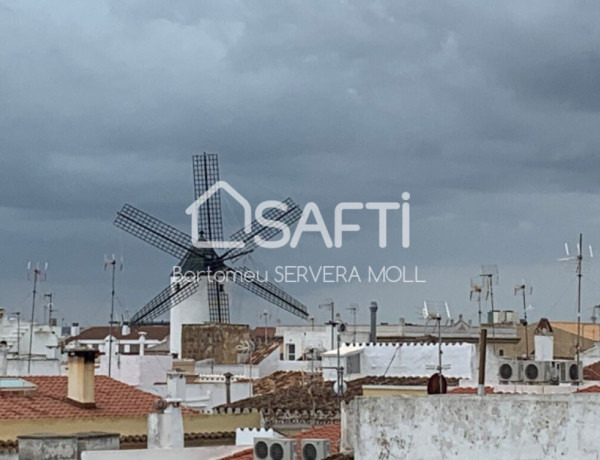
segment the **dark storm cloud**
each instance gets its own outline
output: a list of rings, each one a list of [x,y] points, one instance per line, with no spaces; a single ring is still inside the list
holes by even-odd
[[[338,201],[398,200],[403,191],[411,191],[413,211],[413,243],[410,250],[400,250],[397,240],[384,252],[373,243],[376,226],[366,217],[357,217],[368,235],[347,235],[353,249],[323,251],[317,239],[308,237],[301,251],[256,254],[265,263],[388,263],[402,259],[430,266],[457,266],[456,272],[477,271],[479,262],[496,261],[534,270],[537,263],[552,263],[563,241],[582,229],[593,239],[598,229],[598,112],[600,105],[597,5],[587,2],[507,2],[495,6],[474,2],[288,2],[106,1],[56,4],[0,1],[0,215],[3,244],[0,288],[8,295],[0,303],[19,303],[26,288],[14,270],[30,258],[51,259],[54,272],[50,278],[64,291],[64,315],[74,318],[90,314],[93,321],[103,320],[105,281],[100,272],[103,253],[125,251],[128,265],[123,275],[122,302],[132,310],[155,293],[173,261],[110,227],[114,214],[125,201],[132,203],[187,231],[189,223],[183,211],[192,199],[190,155],[204,151],[221,152],[221,176],[232,183],[253,202],[292,195],[298,202],[318,201],[329,223]],[[444,284],[449,300],[464,301],[463,275]],[[295,294],[315,300],[327,290],[294,287]],[[404,289],[401,302],[414,305],[424,293]],[[552,299],[558,278],[548,282],[547,303]],[[227,211],[228,226],[235,230],[234,212]],[[374,288],[364,287],[364,298],[378,295]]]

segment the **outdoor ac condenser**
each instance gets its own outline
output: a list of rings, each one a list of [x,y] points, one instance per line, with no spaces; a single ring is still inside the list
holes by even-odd
[[[302,460],[322,460],[330,456],[330,441],[326,439],[303,439],[301,442],[301,450]]]
[[[501,383],[523,382],[522,369],[522,362],[517,360],[505,360],[500,363],[498,369],[498,376]]]
[[[546,370],[547,366],[547,362],[537,361],[524,361],[523,364],[523,380],[528,383],[540,383],[546,381],[548,377]]]
[[[564,361],[560,363],[560,371],[559,369],[560,381],[562,383],[575,383],[583,380],[583,366],[581,363],[578,365],[577,361]]]
[[[296,440],[292,439],[276,438],[254,438],[254,460],[295,460],[295,448]]]

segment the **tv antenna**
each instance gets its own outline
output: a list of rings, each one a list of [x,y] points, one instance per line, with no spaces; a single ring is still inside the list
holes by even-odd
[[[491,309],[491,315],[492,337],[495,337],[495,314],[494,301],[493,286],[498,285],[499,279],[499,274],[497,265],[493,264],[489,264],[487,265],[482,265],[480,277],[482,277],[484,282],[485,289],[486,295],[486,302],[489,298]]]
[[[526,359],[529,359],[528,338],[528,328],[527,313],[531,306],[527,306],[526,298],[527,294],[532,295],[533,293],[533,286],[526,283],[524,279],[522,279],[521,284],[516,285],[514,289],[514,294],[517,295],[521,294],[523,302],[523,318],[522,322],[521,322],[525,329],[525,341],[526,355]]]
[[[471,278],[470,289],[470,301],[476,300],[478,304],[478,315],[479,325],[481,328],[482,320],[482,313],[481,306],[482,296],[487,295],[487,290],[484,283],[480,279],[476,278]]]
[[[34,266],[32,262],[28,262],[27,267],[29,280],[33,280],[33,292],[32,305],[30,329],[30,335],[28,355],[28,374],[31,375],[31,361],[32,357],[33,335],[34,332],[33,327],[35,316],[35,306],[37,291],[37,285],[38,281],[45,281],[47,277],[46,275],[48,266],[47,261],[42,264],[36,262]]]
[[[451,318],[450,309],[448,303],[444,301],[424,301],[423,308],[423,316],[426,321],[433,320],[437,321],[438,339],[438,366],[426,366],[426,368],[438,370],[439,380],[439,389],[440,395],[443,391],[443,379],[444,381],[443,372],[444,369],[450,369],[449,365],[444,366],[442,360],[443,351],[442,350],[442,341],[441,326],[442,316],[441,309],[445,310],[448,322]]]
[[[353,303],[348,308],[347,306],[347,310],[351,311],[353,316],[353,345],[357,344],[356,343],[356,334],[357,330],[356,321],[356,317],[358,309],[358,305]]]
[[[109,324],[109,345],[108,368],[108,376],[111,377],[112,365],[112,354],[113,332],[114,315],[115,293],[115,274],[118,265],[120,272],[123,267],[123,257],[121,256],[118,261],[114,253],[110,258],[105,255],[104,262],[104,271],[110,266],[112,271],[111,276],[111,306]]]
[[[268,321],[271,317],[271,315],[269,311],[265,309],[259,316],[261,319],[264,318],[265,325],[264,334],[264,344],[266,345],[268,342]]]
[[[584,258],[582,250],[583,246],[583,237],[581,232],[579,235],[579,240],[577,244],[577,251],[576,255],[571,256],[568,244],[565,242],[565,247],[566,257],[558,259],[559,261],[567,263],[575,263],[576,274],[578,279],[577,296],[577,330],[576,353],[578,366],[580,365],[581,341],[581,292],[582,270],[582,265]],[[588,247],[589,251],[589,259],[593,258],[593,251],[591,245]],[[580,384],[579,379],[576,385]]]

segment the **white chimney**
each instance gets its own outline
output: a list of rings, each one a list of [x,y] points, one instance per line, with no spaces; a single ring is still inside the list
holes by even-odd
[[[146,334],[148,333],[141,331],[143,332],[139,332],[139,354],[140,356],[144,356],[145,354],[145,348]]]
[[[79,323],[75,322],[73,323],[72,324],[70,333],[71,337],[72,337],[76,336],[80,334],[80,328]]]
[[[553,361],[553,352],[554,338],[552,329],[547,319],[542,318],[538,324],[534,334],[534,339],[535,361]]]
[[[7,375],[8,359],[8,346],[6,341],[2,340],[1,342],[0,340],[0,376],[4,376]]]
[[[124,322],[122,326],[121,331],[122,336],[126,336],[130,334],[131,332],[130,327],[128,323]]]
[[[147,445],[148,449],[161,449],[184,448],[184,435],[183,422],[180,403],[185,399],[186,381],[184,374],[177,371],[167,371],[167,396],[165,400],[161,401],[157,404],[158,413],[149,414],[148,419],[148,438]]]

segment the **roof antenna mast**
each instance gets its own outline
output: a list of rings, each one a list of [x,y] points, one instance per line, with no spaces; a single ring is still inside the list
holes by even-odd
[[[30,329],[30,335],[28,355],[28,375],[31,375],[31,367],[32,353],[34,326],[35,306],[37,291],[37,285],[38,281],[45,281],[48,264],[46,261],[42,265],[38,262],[34,265],[30,262],[28,262],[27,267],[29,280],[33,280],[33,292],[32,305]]]
[[[528,324],[527,317],[527,313],[530,308],[531,307],[527,307],[526,298],[527,294],[531,295],[533,292],[533,286],[528,284],[522,278],[521,284],[515,286],[514,290],[514,294],[517,295],[520,293],[522,294],[523,306],[523,318],[521,323],[524,327],[525,331],[525,339],[526,359],[529,359]]]
[[[559,259],[559,261],[566,262],[575,262],[576,275],[578,279],[577,300],[577,331],[576,352],[577,364],[579,368],[581,365],[580,357],[581,347],[581,292],[582,270],[582,263],[584,259],[583,254],[583,237],[581,232],[579,235],[579,240],[577,246],[577,254],[573,256],[570,255],[568,244],[565,242],[565,251],[567,257]],[[589,246],[589,259],[593,258],[592,246]],[[577,386],[581,383],[578,376]]]
[[[112,365],[112,354],[113,332],[114,315],[115,293],[115,276],[117,265],[119,266],[119,271],[121,271],[123,267],[123,260],[122,256],[117,260],[114,253],[110,258],[105,255],[104,262],[104,267],[105,271],[108,266],[112,267],[111,268],[111,306],[109,324],[109,344],[108,367],[108,376],[111,377]]]

